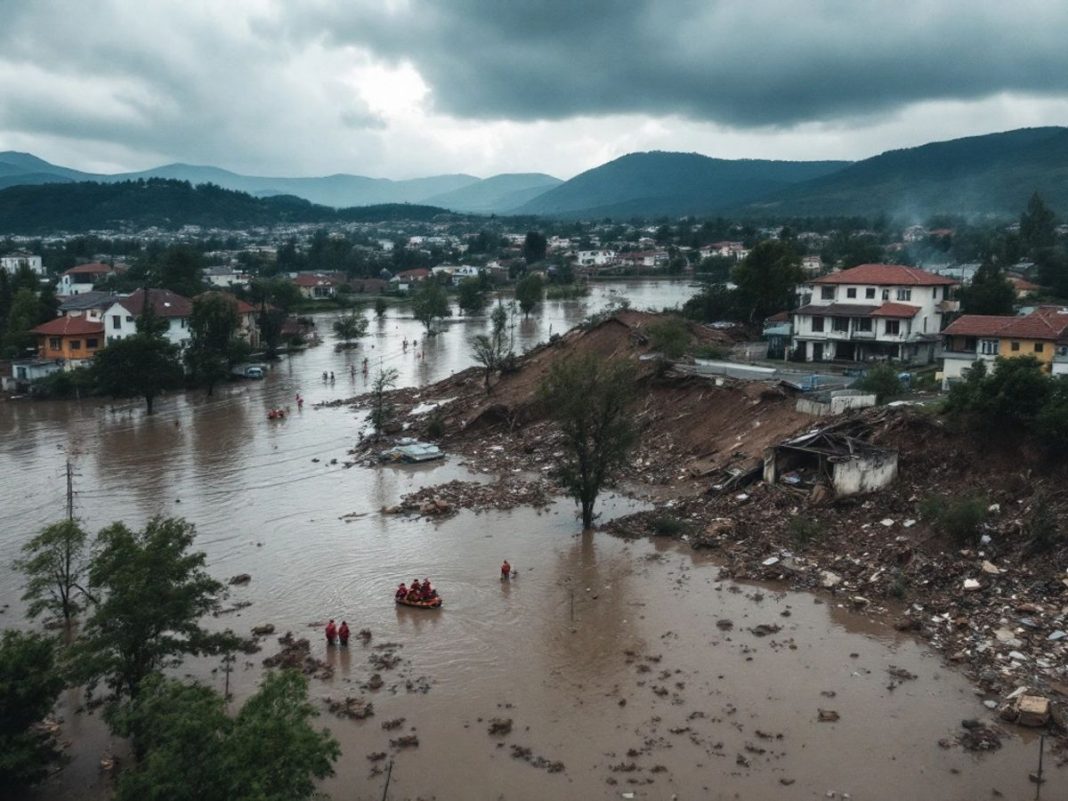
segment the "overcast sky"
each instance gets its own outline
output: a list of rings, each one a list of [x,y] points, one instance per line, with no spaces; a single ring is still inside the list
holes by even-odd
[[[260,175],[305,175],[344,172],[398,178],[444,173],[546,172],[565,178],[628,152],[654,149],[692,151],[725,158],[854,159],[923,142],[1028,126],[1068,124],[1068,2],[1021,0],[598,0],[91,0],[0,0],[0,149],[25,150],[63,165],[104,172],[141,169],[173,161],[214,165]]]

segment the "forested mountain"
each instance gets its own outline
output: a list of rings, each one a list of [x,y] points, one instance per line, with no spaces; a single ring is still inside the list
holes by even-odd
[[[149,180],[108,183],[87,182],[17,186],[0,190],[0,234],[44,234],[60,231],[81,231],[97,229],[137,229],[154,226],[172,230],[188,224],[209,228],[231,228],[279,224],[361,220],[430,219],[449,212],[439,208],[402,204],[380,205],[338,210],[291,196],[257,198],[245,193],[209,185],[194,186],[184,181],[153,179]]]
[[[465,212],[478,213],[508,213],[541,194],[563,183],[560,179],[541,173],[523,173],[521,174],[501,174],[455,190],[428,198],[427,202],[433,205]]]
[[[927,144],[913,148],[892,151],[855,163],[835,173],[785,188],[733,210],[771,216],[833,216],[847,214],[872,215],[884,213],[900,217],[922,219],[934,213],[1016,215],[1036,189],[1051,207],[1063,212],[1068,209],[1068,127],[1046,127],[1012,131]]]
[[[630,154],[585,172],[515,209],[516,213],[570,217],[711,214],[749,202],[791,185],[840,170],[849,162],[805,162],[717,159],[693,153],[649,152]]]

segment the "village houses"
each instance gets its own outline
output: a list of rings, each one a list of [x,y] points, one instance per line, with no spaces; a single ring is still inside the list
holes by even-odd
[[[70,369],[86,365],[100,348],[104,346],[104,324],[98,319],[94,320],[84,316],[63,315],[34,328],[30,332],[38,337],[38,355],[40,359],[58,363],[61,369]]]
[[[184,349],[191,339],[190,320],[192,312],[192,301],[169,290],[163,289],[140,289],[127,296],[118,298],[103,312],[106,342],[116,341],[137,334],[137,321],[143,313],[146,305],[146,292],[152,310],[157,317],[165,321],[167,325],[164,335],[170,342]]]
[[[951,290],[958,284],[955,280],[903,265],[865,264],[804,282],[798,286],[798,308],[792,312],[793,350],[806,361],[867,361],[889,359],[922,364],[932,363],[935,359],[944,314],[957,308],[957,302],[950,299]]]
[[[45,272],[41,256],[21,251],[15,251],[0,257],[0,270],[12,274],[16,274],[24,267],[30,270],[37,275],[44,275]]]
[[[1045,371],[1055,374],[1068,374],[1068,308],[1057,306],[1040,306],[1026,315],[974,315],[964,314],[947,326],[943,332],[943,386],[947,388],[964,377],[977,362],[982,361],[992,367],[995,359],[1031,356],[1041,363]]]
[[[56,286],[56,294],[60,296],[68,296],[82,294],[93,290],[95,284],[100,283],[121,270],[110,265],[97,262],[75,266],[63,272]]]

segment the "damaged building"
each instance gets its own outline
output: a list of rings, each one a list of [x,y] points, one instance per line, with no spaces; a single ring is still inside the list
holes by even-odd
[[[832,489],[837,497],[868,493],[885,488],[897,477],[898,455],[896,450],[879,447],[849,434],[820,429],[786,440],[765,450],[763,476],[767,483],[781,482],[800,487],[810,487],[822,484]]]

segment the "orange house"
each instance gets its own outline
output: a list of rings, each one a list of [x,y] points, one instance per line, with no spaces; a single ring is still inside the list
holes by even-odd
[[[103,323],[99,321],[92,321],[83,316],[76,317],[67,315],[54,319],[31,330],[39,338],[39,354],[42,359],[65,361],[70,366],[77,366],[80,362],[91,359],[97,351],[105,344]]]

